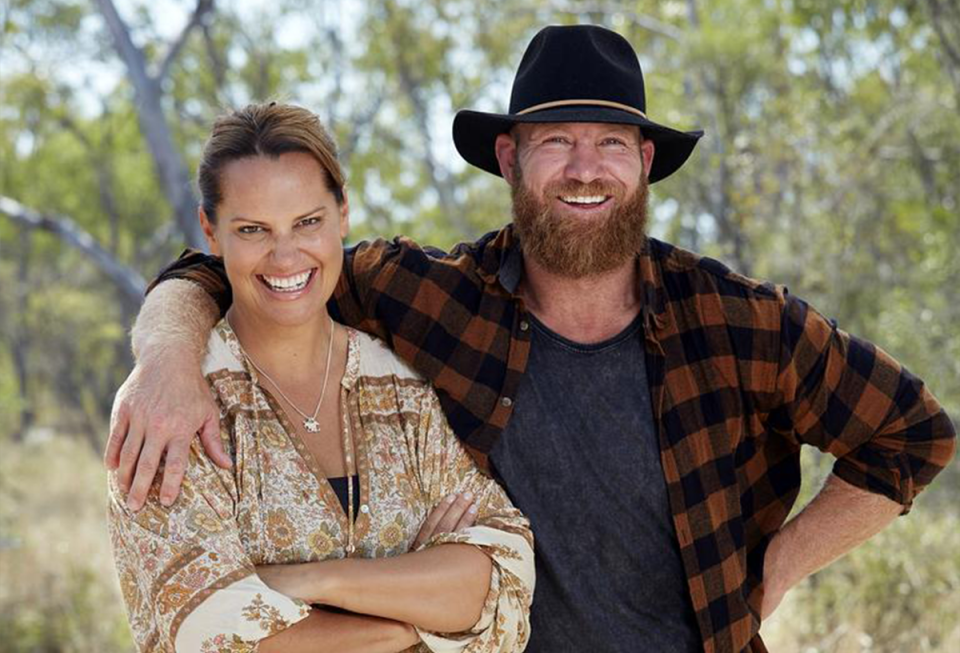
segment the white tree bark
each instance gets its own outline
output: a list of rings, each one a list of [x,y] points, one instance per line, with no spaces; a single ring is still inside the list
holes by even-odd
[[[191,31],[201,23],[205,15],[213,9],[214,0],[199,0],[192,16],[162,62],[156,75],[149,74],[144,52],[133,43],[129,28],[119,14],[112,0],[95,0],[112,37],[116,51],[126,66],[128,78],[135,90],[135,101],[140,128],[147,142],[165,193],[175,213],[175,220],[187,243],[192,247],[203,249],[205,241],[196,217],[197,201],[193,192],[187,166],[175,144],[172,133],[164,115],[162,104],[163,95],[162,82],[173,60],[179,52]]]

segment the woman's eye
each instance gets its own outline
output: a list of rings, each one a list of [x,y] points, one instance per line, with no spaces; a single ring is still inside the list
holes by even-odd
[[[238,232],[244,235],[253,235],[259,233],[263,231],[261,227],[254,225],[246,225],[239,227]]]
[[[300,221],[297,226],[307,227],[319,225],[323,220],[319,217],[311,217]]]

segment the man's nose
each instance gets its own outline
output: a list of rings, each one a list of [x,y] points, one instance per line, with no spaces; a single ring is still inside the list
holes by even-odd
[[[577,142],[571,150],[565,173],[567,177],[585,183],[589,183],[596,180],[600,177],[602,168],[602,159],[597,147],[592,144]]]

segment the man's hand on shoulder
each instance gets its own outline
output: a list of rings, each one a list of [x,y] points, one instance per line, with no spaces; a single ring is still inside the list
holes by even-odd
[[[110,434],[105,454],[105,463],[108,468],[118,470],[118,481],[122,489],[128,492],[128,508],[138,510],[144,503],[162,459],[166,460],[160,495],[161,504],[171,505],[176,498],[187,466],[189,447],[195,435],[199,433],[206,452],[215,463],[226,468],[232,464],[221,444],[219,436],[219,411],[201,371],[201,362],[210,330],[220,316],[217,306],[201,287],[189,281],[174,279],[159,284],[147,297],[133,330],[132,339],[138,363],[116,395],[112,411]]]
[[[164,473],[160,496],[162,505],[171,505],[177,496],[187,466],[190,443],[199,432],[204,448],[214,462],[228,469],[232,463],[222,446],[219,436],[219,411],[199,370],[188,372],[189,366],[176,364],[176,359],[151,364],[143,361],[137,365],[117,392],[112,411],[110,435],[105,454],[105,465],[118,471],[118,483],[128,494],[127,506],[137,511],[144,503],[163,457]]]

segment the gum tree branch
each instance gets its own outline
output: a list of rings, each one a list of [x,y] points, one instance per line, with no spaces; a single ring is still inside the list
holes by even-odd
[[[121,299],[128,305],[137,306],[141,303],[146,287],[146,281],[140,273],[121,262],[97,242],[95,238],[72,219],[66,216],[40,213],[9,197],[0,196],[0,213],[7,216],[14,221],[29,228],[41,229],[57,235],[62,241],[83,253],[114,283],[121,292]]]
[[[141,131],[147,142],[166,196],[174,211],[176,221],[187,243],[192,247],[204,249],[205,241],[195,214],[197,202],[192,190],[190,177],[182,156],[175,144],[172,132],[165,118],[162,107],[163,94],[160,81],[148,73],[146,60],[142,50],[133,43],[129,28],[120,16],[112,0],[95,0],[106,23],[113,40],[115,49],[126,66],[128,78],[134,88],[138,119]]]
[[[184,46],[193,30],[203,23],[204,19],[214,9],[214,0],[198,0],[197,4],[190,18],[176,39],[171,45],[167,53],[161,63],[154,78],[161,83],[167,76],[170,68]]]

